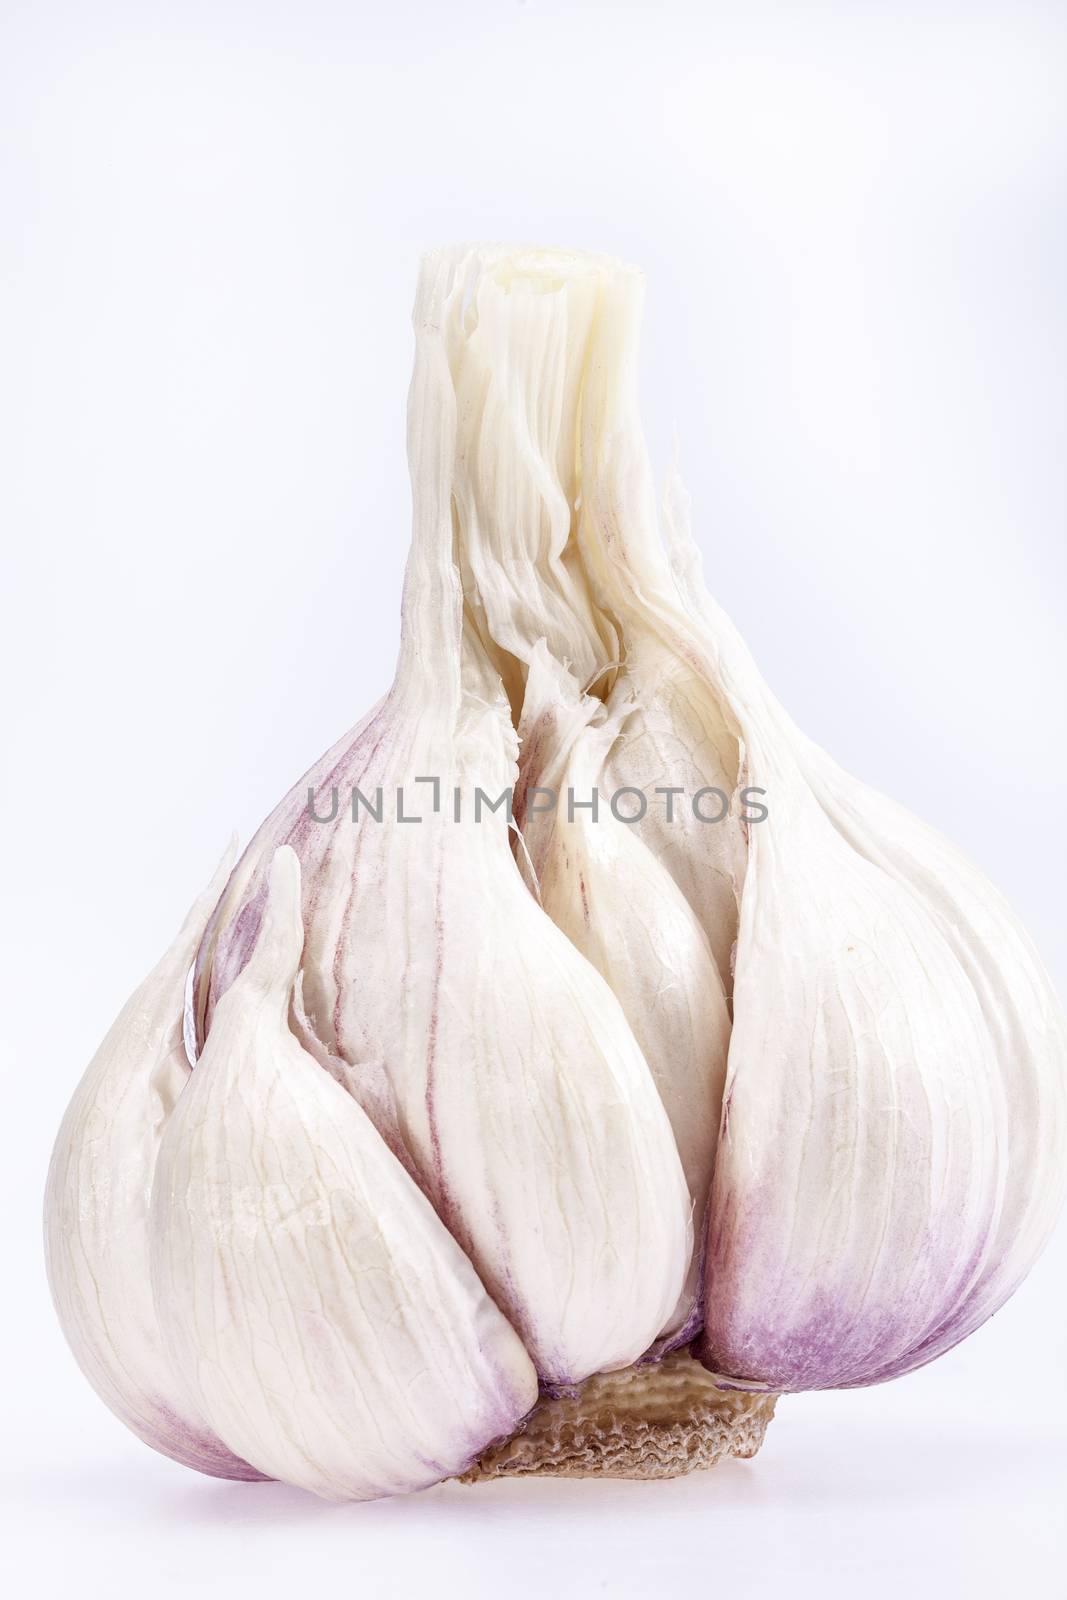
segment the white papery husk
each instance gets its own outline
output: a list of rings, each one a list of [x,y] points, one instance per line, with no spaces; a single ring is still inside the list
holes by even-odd
[[[333,1499],[365,1499],[417,1489],[464,1470],[491,1441],[510,1434],[537,1398],[537,1375],[517,1336],[486,1293],[471,1264],[359,1106],[301,1046],[287,1021],[303,942],[298,861],[290,849],[281,849],[271,865],[267,905],[252,958],[220,1002],[204,1052],[167,1128],[158,1162],[152,1204],[152,1265],[156,1303],[170,1355],[219,1434],[266,1473]]]

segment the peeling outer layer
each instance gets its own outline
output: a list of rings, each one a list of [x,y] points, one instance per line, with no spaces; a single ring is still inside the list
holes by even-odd
[[[126,1004],[93,1059],[75,1093],[59,1131],[48,1175],[44,1210],[46,1258],[50,1288],[63,1331],[82,1370],[105,1403],[141,1439],[162,1454],[210,1475],[234,1479],[259,1479],[262,1474],[234,1454],[210,1428],[164,1350],[150,1286],[148,1231],[149,1197],[161,1136],[190,1073],[182,1039],[183,998],[190,962],[229,870],[232,851],[189,913],[172,946]]]
[[[643,1479],[671,1478],[711,1467],[725,1457],[752,1458],[759,1449],[776,1404],[775,1394],[746,1394],[721,1388],[687,1350],[678,1350],[654,1365],[589,1378],[572,1397],[542,1398],[516,1436],[482,1454],[462,1481],[473,1483],[495,1478],[533,1475]]]
[[[330,1499],[366,1499],[418,1489],[461,1471],[490,1441],[512,1431],[537,1398],[536,1373],[516,1334],[489,1298],[469,1262],[353,1099],[300,1047],[287,1022],[302,945],[299,868],[294,852],[283,847],[271,865],[267,905],[252,958],[220,1003],[206,1048],[163,1138],[152,1201],[152,1272],[161,1323],[171,1357],[220,1436],[265,1472]]]

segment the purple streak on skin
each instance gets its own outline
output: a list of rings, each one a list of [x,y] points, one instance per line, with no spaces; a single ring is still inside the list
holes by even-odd
[[[425,1100],[430,1140],[437,1213],[451,1233],[456,1234],[454,1208],[449,1197],[441,1150],[435,1103],[435,1078],[439,1017],[439,993],[443,962],[444,932],[442,902],[442,868],[439,860],[434,892],[434,958],[430,999],[430,1016],[426,1044],[426,1081]]]
[[[657,1364],[664,1356],[693,1342],[701,1332],[703,1325],[703,1305],[698,1297],[684,1324],[675,1332],[654,1342],[645,1354],[634,1364],[643,1367]]]
[[[776,1390],[789,1391],[836,1387],[851,1380],[861,1382],[857,1336],[861,1337],[874,1365],[892,1351],[894,1329],[891,1318],[883,1322],[874,1311],[868,1313],[862,1335],[851,1308],[844,1310],[830,1293],[816,1288],[806,1297],[807,1311],[802,1321],[792,1316],[787,1326],[761,1320],[734,1327],[709,1311],[702,1358],[711,1369],[741,1382],[748,1379]],[[773,1318],[773,1296],[767,1308]]]
[[[863,1381],[870,1384],[882,1383],[928,1364],[961,1342],[997,1312],[1016,1290],[1019,1281],[1015,1281],[1000,1293],[993,1304],[975,1306],[974,1295],[962,1306],[953,1311],[939,1326],[903,1357],[874,1373]],[[842,1387],[853,1387],[859,1385],[851,1384]]]
[[[183,1465],[191,1467],[207,1475],[233,1481],[268,1482],[273,1480],[230,1452],[220,1440],[190,1425],[164,1402],[157,1400],[152,1403],[160,1423],[159,1427],[150,1430],[154,1436],[145,1440],[154,1448]]]
[[[385,699],[316,762],[297,782],[260,827],[239,860],[205,930],[194,966],[194,1010],[198,1053],[202,1051],[215,1005],[251,958],[266,902],[266,871],[275,848],[287,842],[294,848],[304,869],[304,926],[309,926],[315,905],[315,886],[309,881],[329,858],[331,834],[307,815],[307,788],[319,790],[343,783],[358,785],[394,725],[389,699]],[[256,867],[240,908],[223,923],[231,885],[240,881],[252,861]],[[322,859],[315,860],[315,846],[322,847]]]
[[[700,1356],[706,1366],[742,1387],[747,1383],[780,1391],[862,1387],[887,1381],[928,1363],[958,1343],[998,1307],[975,1310],[971,1295],[939,1304],[932,1301],[926,1327],[916,1328],[915,1298],[910,1295],[879,1304],[860,1304],[837,1297],[830,1289],[811,1284],[803,1288],[804,1317],[774,1320],[775,1305],[794,1298],[785,1279],[759,1293],[750,1287],[745,1297],[767,1311],[746,1322],[730,1315],[732,1296],[726,1282],[709,1275],[707,1325]],[[930,1282],[937,1282],[932,1241],[927,1242]],[[969,1265],[971,1278],[977,1269],[982,1252],[976,1251]]]
[[[344,953],[347,947],[355,911],[355,893],[349,892],[341,921],[341,928],[331,967],[336,996],[332,1014],[333,1037],[335,1042],[340,1041],[342,1030],[342,1013],[345,997],[344,974]],[[364,829],[358,829],[353,843],[352,874],[352,885],[361,880],[363,868],[362,858],[367,834]],[[309,929],[318,909],[319,893],[317,884],[309,884],[307,904],[305,910],[305,927]],[[383,742],[380,738],[372,748],[358,778],[353,778],[354,784],[361,781]],[[324,860],[329,858],[329,845]],[[384,886],[379,882],[375,887],[380,889]]]
[[[705,1275],[705,1332],[699,1355],[706,1366],[724,1380],[782,1391],[860,1387],[882,1382],[926,1364],[963,1339],[1010,1297],[1006,1287],[993,1304],[984,1304],[983,1289],[999,1265],[986,1257],[995,1232],[995,1216],[991,1213],[986,1234],[962,1264],[953,1260],[951,1224],[945,1219],[911,1247],[905,1273],[881,1266],[887,1286],[881,1299],[863,1298],[824,1279],[796,1280],[785,1258],[762,1270],[752,1264],[768,1258],[767,1238],[774,1225],[773,1191],[756,1185],[743,1200],[731,1193],[717,1195],[709,1226]],[[908,1285],[902,1293],[894,1294],[893,1283]]]
[[[512,816],[521,833],[525,827],[531,774],[541,775],[544,765],[544,754],[546,747],[551,751],[555,749],[556,723],[552,707],[540,712],[525,735],[520,752],[512,803]]]

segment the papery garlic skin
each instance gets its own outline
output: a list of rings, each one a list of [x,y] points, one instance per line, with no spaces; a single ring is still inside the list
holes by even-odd
[[[574,504],[581,496],[580,413],[589,348],[599,310],[605,271],[633,271],[598,257],[542,250],[486,249],[465,253],[460,269],[461,294],[451,297],[444,319],[458,420],[456,457],[452,475],[457,561],[468,616],[475,636],[504,683],[516,721],[522,708],[526,668],[538,640],[584,684],[618,661],[619,639],[612,617],[596,604],[572,530]]]
[[[537,1398],[536,1373],[518,1338],[486,1294],[468,1260],[353,1099],[301,1048],[288,1027],[288,1013],[303,942],[298,861],[291,850],[281,849],[271,866],[268,901],[253,957],[218,1006],[207,1045],[163,1139],[152,1200],[153,1282],[169,1352],[220,1434],[267,1473],[332,1499],[363,1499],[415,1490],[462,1471],[489,1442],[512,1431]]]
[[[202,1472],[225,1478],[258,1479],[262,1474],[230,1451],[210,1429],[164,1351],[150,1285],[148,1215],[151,1186],[162,1133],[190,1074],[181,1034],[185,980],[208,919],[230,870],[231,852],[187,916],[172,946],[128,1001],[91,1062],[64,1116],[51,1160],[44,1206],[46,1261],[52,1295],[63,1331],[81,1368],[100,1397],[129,1428],[154,1449]]]

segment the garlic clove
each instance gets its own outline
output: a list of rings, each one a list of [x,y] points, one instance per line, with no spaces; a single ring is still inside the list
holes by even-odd
[[[139,1437],[159,1452],[213,1476],[257,1480],[262,1474],[235,1455],[215,1436],[196,1408],[164,1350],[150,1287],[148,1237],[149,1195],[161,1137],[190,1073],[181,1034],[185,979],[200,939],[229,871],[231,852],[188,914],[174,943],[125,1005],[83,1076],[60,1127],[48,1174],[44,1210],[46,1261],[52,1295],[63,1331],[82,1370],[105,1403]]]
[[[566,1383],[637,1360],[667,1323],[681,1292],[693,1245],[690,1200],[674,1139],[652,1075],[614,993],[528,894],[514,866],[503,830],[495,830],[495,857],[487,851],[489,829],[464,829],[441,853],[439,885],[446,932],[439,945],[432,1061],[427,1061],[422,1027],[410,1028],[395,1059],[397,1091],[411,1139],[435,1203],[513,1319],[547,1382]],[[463,903],[481,909],[483,925],[457,937],[447,921]],[[387,1006],[396,1006],[396,969],[382,966],[387,983],[374,998],[384,1032]],[[422,986],[403,978],[413,1001]]]
[[[772,823],[752,829],[736,964],[733,1030],[707,1241],[704,1357],[713,1370],[787,1389],[860,1384],[920,1346],[969,1287],[997,1222],[1004,1178],[1002,1134],[1008,1114],[981,1008],[953,952],[908,888],[889,879],[843,842],[780,746],[772,757],[751,730],[746,741],[750,760],[773,798]]]
[[[580,694],[574,678],[540,646],[531,659],[519,732],[523,753],[516,808],[531,787],[554,791],[558,800],[553,808],[523,810],[523,832],[535,889],[545,912],[601,974],[618,999],[649,1067],[670,1122],[685,1176],[699,1236],[702,1232],[717,1139],[731,1024],[723,986],[707,940],[685,896],[628,823],[620,821],[612,809],[613,788],[604,785],[603,765],[618,735],[618,718],[605,716],[603,705]],[[679,1304],[661,1332],[669,1338],[694,1327],[700,1292],[702,1251],[694,1251]],[[585,806],[598,785],[597,820]],[[621,806],[635,806],[632,796],[618,799]]]
[[[1063,1204],[1067,1175],[1067,1034],[1063,1014],[1037,951],[1004,899],[969,860],[947,840],[891,800],[853,779],[808,740],[801,740],[798,753],[822,809],[855,852],[914,894],[954,955],[977,1002],[993,1052],[999,1088],[997,1138],[1001,1192],[996,1220],[967,1286],[918,1347],[877,1375],[885,1379],[935,1358],[977,1328],[1012,1295],[1045,1245]]]
[[[512,1431],[537,1398],[536,1374],[515,1333],[488,1297],[469,1262],[354,1100],[299,1045],[286,1022],[303,943],[299,866],[294,852],[283,848],[273,857],[265,912],[253,956],[218,1006],[207,1044],[163,1140],[153,1196],[153,1282],[169,1350],[218,1432],[266,1473],[332,1499],[365,1499],[417,1489],[464,1470],[489,1442]]]

